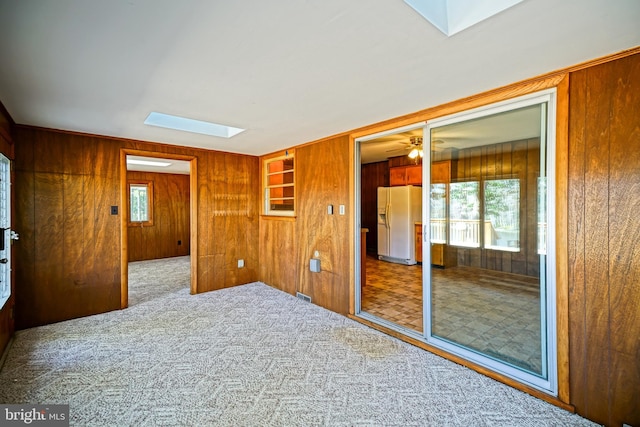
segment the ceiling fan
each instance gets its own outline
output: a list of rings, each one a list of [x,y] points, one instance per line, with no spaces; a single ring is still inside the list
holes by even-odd
[[[401,148],[394,148],[385,152],[405,151],[410,150],[408,155],[412,160],[418,156],[423,157],[422,144],[423,138],[419,136],[410,136],[408,141],[405,147]]]

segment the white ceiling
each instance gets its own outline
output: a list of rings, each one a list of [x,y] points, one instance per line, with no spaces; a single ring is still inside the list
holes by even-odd
[[[264,154],[427,108],[612,53],[640,45],[640,2],[636,0],[527,0],[448,38],[401,0],[256,0],[234,1],[189,0],[0,0],[0,97],[15,123],[256,155]],[[151,110],[248,129],[230,139],[186,133],[142,124]]]

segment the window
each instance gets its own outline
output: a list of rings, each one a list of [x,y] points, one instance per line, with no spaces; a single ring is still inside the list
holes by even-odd
[[[443,183],[437,183],[435,184],[431,184],[431,193],[430,197],[431,213],[430,225],[431,229],[431,243],[437,243],[446,244],[447,240],[446,224],[447,220],[447,199],[446,194],[447,188],[447,184]]]
[[[450,183],[450,214],[449,237],[451,245],[475,248],[480,247],[480,212],[479,181],[467,181],[469,182]]]
[[[0,153],[0,236],[0,307],[1,309],[11,296],[11,239],[12,233],[10,229],[11,223],[11,209],[10,202],[11,198],[10,185],[10,160]]]
[[[292,153],[284,156],[273,159],[266,160],[264,166],[264,186],[265,204],[264,213],[267,215],[272,215],[293,216],[295,211],[294,161]]]
[[[149,226],[153,225],[153,181],[129,181],[129,226]]]
[[[497,179],[484,182],[484,247],[488,249],[493,249],[509,251],[518,251],[520,248],[520,222],[519,218],[520,210],[520,183],[519,179]]]
[[[480,181],[459,182],[450,184],[450,212],[449,241],[451,245],[472,248],[480,248],[517,252],[520,250],[520,179],[494,179],[484,181],[482,196],[480,194]],[[432,194],[432,242],[437,243],[433,236],[440,236],[433,229],[435,219],[434,214],[442,216],[441,209],[434,209]]]

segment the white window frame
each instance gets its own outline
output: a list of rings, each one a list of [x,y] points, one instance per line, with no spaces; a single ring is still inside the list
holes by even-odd
[[[0,232],[4,233],[4,242],[5,248],[3,252],[0,256],[4,260],[0,265],[0,309],[3,308],[11,296],[11,243],[12,237],[10,228],[11,226],[11,185],[10,178],[11,162],[7,157],[0,153],[0,216],[5,220],[0,223]]]
[[[541,299],[541,347],[543,354],[543,369],[544,375],[540,376],[514,367],[432,335],[431,314],[431,286],[430,255],[427,251],[423,267],[423,295],[424,341],[429,344],[539,390],[554,396],[558,396],[557,336],[556,323],[556,282],[555,219],[555,185],[556,181],[555,170],[556,160],[555,156],[556,114],[557,90],[553,88],[428,121],[424,134],[427,139],[432,128],[482,117],[533,105],[546,103],[544,128],[540,138],[545,140],[541,147],[541,160],[546,162],[547,191],[546,195],[547,217],[546,262],[541,264],[541,295],[546,295],[547,299]],[[422,224],[428,223],[430,216],[430,205],[426,203],[423,212]],[[423,182],[430,183],[430,168],[423,168]],[[431,164],[431,151],[425,153],[425,164]],[[423,188],[423,199],[428,200],[427,188],[426,184]],[[426,235],[422,241],[429,241],[430,236]]]
[[[287,153],[286,155],[265,159],[263,163],[263,183],[264,205],[264,214],[272,216],[295,216],[296,208],[295,170],[296,164],[294,153]],[[292,159],[293,163],[293,168],[285,171],[278,171],[269,173],[269,164],[279,161]],[[285,210],[271,209],[271,200],[291,200],[293,204],[293,208],[290,210]],[[292,177],[291,183],[288,183],[269,185],[269,177],[280,174],[284,175],[290,173]],[[292,188],[294,195],[291,197],[275,198],[271,197],[271,189],[286,188]]]

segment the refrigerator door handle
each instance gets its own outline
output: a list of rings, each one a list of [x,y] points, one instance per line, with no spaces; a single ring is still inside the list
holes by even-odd
[[[390,228],[390,214],[391,212],[390,203],[387,203],[386,208],[386,213],[385,218],[386,216],[386,224],[385,224],[388,229]]]

